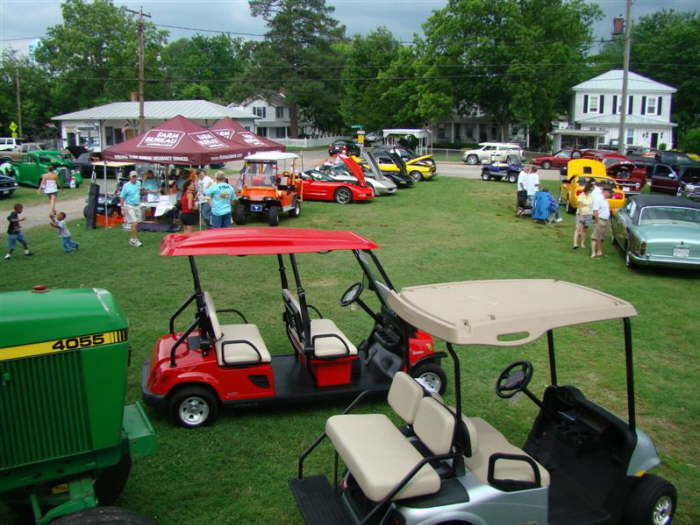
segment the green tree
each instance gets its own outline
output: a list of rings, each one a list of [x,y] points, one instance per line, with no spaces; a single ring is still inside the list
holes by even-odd
[[[345,28],[331,16],[335,8],[326,5],[325,0],[250,0],[251,13],[264,19],[269,27],[264,41],[256,46],[252,69],[246,78],[251,94],[279,93],[283,91],[290,108],[290,136],[297,137],[301,107],[304,116],[321,129],[331,130],[341,128],[341,119],[338,109],[341,90],[340,76],[343,66],[340,44],[344,41]]]
[[[577,82],[584,67],[586,53],[592,41],[592,23],[601,17],[600,8],[580,0],[449,0],[446,7],[436,11],[423,26],[426,36],[423,52],[424,60],[431,61],[439,78],[447,79],[453,88],[448,91],[454,99],[459,113],[467,113],[477,107],[488,115],[500,126],[519,121],[528,122],[535,142],[542,142],[556,114],[567,108],[571,86]]]
[[[96,0],[89,2],[82,0],[67,0],[61,5],[63,23],[49,28],[46,37],[42,39],[35,53],[36,61],[45,68],[54,79],[50,86],[50,95],[54,112],[70,111],[98,104],[129,99],[129,93],[137,90],[138,65],[137,50],[137,33],[138,21],[122,7],[118,7],[108,0]],[[145,23],[144,37],[146,64],[155,64],[168,32],[157,30],[151,23]],[[150,85],[146,84],[146,99]]]
[[[678,92],[673,97],[672,118],[678,125],[679,137],[686,130],[697,127],[700,123],[700,38],[700,15],[695,12],[678,12],[671,10],[661,10],[650,15],[642,17],[632,26],[631,37],[630,70],[676,88]],[[594,72],[601,72],[622,67],[622,40],[617,38],[607,43],[593,61]]]
[[[679,137],[679,146],[682,150],[686,152],[700,154],[700,127],[687,130]]]

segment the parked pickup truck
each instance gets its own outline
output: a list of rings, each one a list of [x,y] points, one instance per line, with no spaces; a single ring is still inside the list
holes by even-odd
[[[82,182],[82,178],[74,163],[68,159],[68,156],[58,151],[52,150],[35,150],[21,155],[18,160],[11,161],[12,169],[17,183],[28,186],[38,187],[43,174],[46,173],[49,165],[53,165],[58,175],[62,187],[67,188],[77,188]],[[7,164],[7,159],[3,159]]]

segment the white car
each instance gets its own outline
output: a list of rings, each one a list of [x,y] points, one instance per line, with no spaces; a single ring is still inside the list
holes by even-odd
[[[479,148],[467,150],[463,153],[463,161],[468,164],[473,165],[482,163],[505,162],[509,164],[520,162],[523,156],[523,151],[519,145],[514,143],[483,142],[479,144]]]
[[[374,195],[378,196],[383,195],[391,195],[397,192],[396,184],[386,177],[376,178],[371,172],[365,171],[364,175],[367,184],[372,188]],[[356,183],[357,179],[346,169],[342,166],[330,167],[332,166],[323,166],[316,169],[322,172],[334,180],[340,182],[349,182]]]
[[[0,137],[0,151],[9,151],[13,150],[17,148],[22,144],[23,140],[19,138],[7,137]]]

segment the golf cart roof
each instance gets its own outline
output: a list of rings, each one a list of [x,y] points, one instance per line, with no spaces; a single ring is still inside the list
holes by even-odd
[[[518,279],[514,280],[492,280],[443,283],[403,288],[399,294],[392,290],[385,290],[389,306],[402,318],[412,325],[448,342],[456,344],[479,344],[501,346],[513,346],[525,344],[538,338],[551,329],[590,322],[631,317],[638,313],[630,303],[605,293],[572,283],[548,279]]]
[[[377,244],[351,231],[340,231],[294,228],[238,227],[236,228],[214,229],[188,234],[169,234],[161,242],[160,255],[171,256],[228,255],[262,255],[300,253],[340,250],[361,250],[378,248]]]
[[[299,157],[297,154],[289,152],[275,151],[270,151],[268,152],[260,152],[249,155],[244,158],[245,161],[270,162],[274,162],[282,160],[298,159]]]

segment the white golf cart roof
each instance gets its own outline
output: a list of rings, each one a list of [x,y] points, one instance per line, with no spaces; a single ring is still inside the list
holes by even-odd
[[[590,322],[623,318],[635,316],[637,312],[630,303],[605,293],[569,282],[546,279],[518,279],[514,280],[492,280],[443,283],[403,288],[400,293],[382,287],[389,306],[403,319],[412,325],[448,342],[461,345],[478,344],[501,346],[513,346],[525,344],[538,338],[551,329]]]
[[[289,160],[298,159],[299,157],[297,154],[289,152],[275,151],[270,151],[266,152],[260,152],[249,155],[244,158],[245,161],[270,162],[275,162],[283,160]]]
[[[428,137],[430,134],[430,132],[424,129],[400,128],[396,128],[392,129],[383,129],[383,136],[387,137],[391,135],[412,135],[419,139]]]

